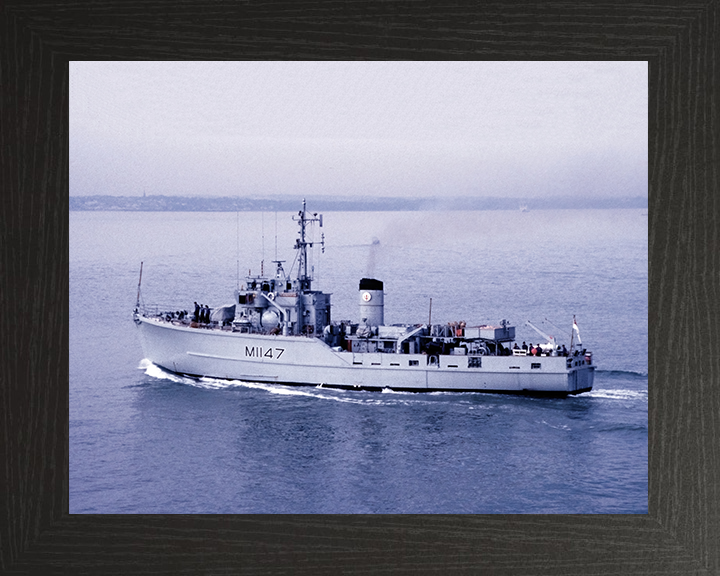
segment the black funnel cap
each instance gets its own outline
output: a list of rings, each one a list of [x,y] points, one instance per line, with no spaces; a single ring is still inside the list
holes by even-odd
[[[359,287],[360,290],[383,290],[383,282],[379,280],[375,279],[367,278],[363,278],[360,280]]]

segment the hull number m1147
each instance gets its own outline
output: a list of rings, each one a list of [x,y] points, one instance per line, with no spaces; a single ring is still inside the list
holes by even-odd
[[[258,358],[265,357],[273,359],[279,359],[282,355],[286,349],[280,348],[265,348],[258,346],[248,347],[250,346],[245,346],[245,357],[256,357]]]

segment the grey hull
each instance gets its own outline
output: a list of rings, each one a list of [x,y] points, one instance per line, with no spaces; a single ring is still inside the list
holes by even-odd
[[[170,371],[187,375],[259,382],[351,388],[422,391],[439,390],[496,392],[528,394],[577,394],[592,389],[595,366],[587,363],[582,356],[493,356],[441,355],[433,357],[425,354],[359,353],[335,350],[317,338],[297,335],[289,336],[242,333],[218,329],[196,328],[152,318],[138,317],[137,321],[144,355],[149,361]]]

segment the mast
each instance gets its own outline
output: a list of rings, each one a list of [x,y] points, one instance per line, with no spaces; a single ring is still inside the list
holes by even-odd
[[[308,242],[306,234],[306,228],[309,223],[318,222],[322,228],[322,215],[314,213],[310,216],[307,215],[306,208],[306,200],[303,198],[302,210],[293,219],[297,221],[300,227],[300,238],[296,240],[295,249],[299,250],[298,265],[298,276],[297,278],[300,290],[310,290],[312,278],[308,273],[308,267],[307,248],[313,246],[315,242]],[[324,253],[324,234],[320,243],[323,247]]]
[[[140,273],[139,278],[137,297],[136,306],[136,310],[138,310],[140,305],[141,285],[143,262],[141,261]]]

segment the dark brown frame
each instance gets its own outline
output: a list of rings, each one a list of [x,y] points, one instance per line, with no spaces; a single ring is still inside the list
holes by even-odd
[[[720,272],[718,184],[719,156],[720,18],[717,0],[698,2],[639,1],[514,3],[450,2],[294,2],[149,0],[141,3],[100,0],[93,2],[40,4],[11,0],[0,4],[0,181],[4,208],[0,212],[0,335],[0,573],[87,574],[441,573],[496,574],[720,574],[720,373],[719,330]],[[590,516],[102,516],[68,515],[68,61],[86,59],[493,59],[646,60],[649,64],[650,275],[649,514]]]

